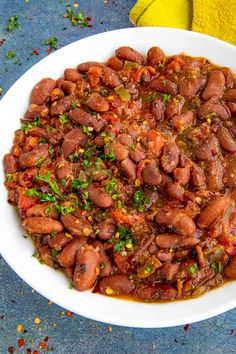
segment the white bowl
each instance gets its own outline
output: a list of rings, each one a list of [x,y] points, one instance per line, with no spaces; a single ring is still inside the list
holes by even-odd
[[[173,326],[203,320],[231,309],[236,306],[236,281],[227,284],[196,299],[166,303],[145,303],[116,299],[89,292],[81,292],[70,290],[68,281],[62,273],[41,265],[36,259],[31,257],[34,249],[31,241],[22,237],[24,232],[13,209],[7,202],[7,192],[3,185],[4,178],[3,170],[1,166],[0,185],[1,196],[0,201],[0,251],[7,262],[22,279],[41,294],[55,303],[75,313],[95,320],[124,326],[143,327],[151,328]],[[0,113],[2,124],[0,143],[0,154],[1,160],[5,153],[9,151],[12,143],[13,133],[20,125],[19,120],[26,110],[31,89],[38,81],[44,77],[58,78],[66,67],[74,67],[81,62],[89,60],[104,61],[113,54],[116,48],[123,45],[128,45],[144,53],[152,46],[160,46],[166,54],[171,55],[184,52],[193,56],[205,56],[218,65],[230,67],[236,73],[236,48],[224,42],[202,34],[174,29],[150,27],[152,28],[136,28],[124,29],[103,33],[80,40],[64,47],[45,58],[35,65],[18,80],[5,95],[0,103]]]

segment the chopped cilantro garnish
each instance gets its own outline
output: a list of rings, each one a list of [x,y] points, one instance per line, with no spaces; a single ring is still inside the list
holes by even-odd
[[[149,274],[152,270],[154,266],[153,263],[151,263],[147,265],[144,269],[144,273],[145,275]]]
[[[51,254],[54,258],[55,257],[57,256],[59,252],[55,249],[53,249],[55,248],[51,249]]]
[[[133,201],[133,203],[135,207],[138,211],[143,211],[144,207],[143,202],[143,192],[141,190],[137,190],[134,194]]]
[[[43,175],[37,175],[35,176],[35,180],[40,181],[44,181],[42,182],[48,183],[48,184],[52,190],[55,194],[61,195],[61,193],[58,186],[56,182],[51,180],[51,173],[52,172],[48,171]]]
[[[213,270],[218,273],[222,273],[223,268],[222,265],[221,261],[215,261],[210,264],[212,265],[210,265]]]
[[[68,5],[68,7],[66,11],[69,19],[72,25],[75,26],[80,26],[78,27],[82,28],[90,26],[88,22],[89,22],[89,19],[84,17],[84,13],[81,11],[76,14],[70,7],[72,5]]]
[[[83,162],[83,166],[86,168],[88,168],[91,164],[92,163],[88,160],[84,160]]]
[[[65,186],[66,182],[67,181],[63,178],[59,180],[60,184],[63,186]]]
[[[43,138],[39,138],[38,143],[41,144],[46,142],[47,141]]]
[[[103,270],[106,268],[106,264],[104,262],[100,264],[100,269]]]
[[[7,182],[11,182],[13,178],[13,174],[8,173],[6,176],[7,178]]]
[[[25,132],[26,134],[28,131],[29,130],[35,126],[39,126],[41,124],[41,120],[40,117],[36,117],[31,123],[23,123],[21,127],[21,130]]]
[[[39,254],[36,250],[32,255],[32,257],[38,258],[39,256]]]
[[[63,128],[65,123],[67,123],[69,121],[67,115],[65,114],[60,114],[59,116],[59,120],[61,124],[62,129]]]
[[[75,189],[83,188],[81,189],[86,189],[88,187],[89,183],[85,181],[80,181],[79,179],[76,179],[72,180],[71,184],[71,188],[77,190]]]
[[[167,94],[161,94],[161,99],[164,104],[168,102],[171,98],[171,95]]]
[[[156,95],[155,91],[154,93],[153,93],[147,97],[148,101],[151,102],[155,99]]]
[[[72,213],[75,209],[75,207],[73,205],[68,207],[62,205],[56,204],[55,205],[56,209],[63,215],[66,215]]]
[[[54,152],[54,148],[51,144],[48,150],[48,151],[50,155],[51,156],[52,156]]]
[[[118,186],[118,182],[116,178],[111,178],[107,183],[106,181],[105,188],[105,192],[111,196],[117,191]]]
[[[197,263],[195,263],[187,267],[187,271],[191,274],[195,274],[197,272],[198,268],[198,267]]]
[[[42,41],[42,45],[49,46],[51,50],[53,49],[57,49],[57,44],[58,38],[54,36],[53,36],[49,38],[43,42]]]
[[[93,129],[94,128],[90,127],[83,125],[82,127],[82,131],[88,136],[92,136],[92,133]]]
[[[15,57],[17,55],[15,54],[11,51],[8,51],[6,54],[6,58],[9,59],[11,59]]]
[[[126,256],[126,251],[131,251],[133,250],[134,240],[130,231],[123,227],[124,226],[119,225],[117,231],[116,235],[110,238],[109,242],[113,242],[115,241],[113,248],[115,252],[119,253],[124,256],[125,254]],[[117,237],[118,235],[118,239]]]
[[[101,96],[107,97],[109,94],[107,90],[105,89],[101,89],[100,92]]]
[[[117,203],[117,207],[118,209],[122,209],[123,205],[122,201],[118,200]]]
[[[8,25],[6,29],[7,31],[11,31],[19,27],[20,25],[20,23],[18,21],[18,16],[13,16],[9,18],[9,20]]]
[[[46,194],[39,191],[36,188],[26,189],[25,195],[31,197],[36,197],[40,199],[40,202],[44,203],[45,202],[55,202],[56,199],[54,195],[50,194]]]

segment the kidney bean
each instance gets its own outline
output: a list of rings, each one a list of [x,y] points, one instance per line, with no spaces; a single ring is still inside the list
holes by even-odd
[[[107,86],[111,88],[114,88],[120,85],[121,83],[121,82],[118,76],[114,70],[106,66],[104,66],[102,70],[102,82]]]
[[[70,214],[66,214],[68,215],[61,215],[61,221],[63,224],[73,235],[78,236],[86,236],[86,237],[90,236],[92,232],[92,228],[89,222],[85,221],[86,220],[79,219],[74,216]]]
[[[186,129],[191,126],[194,122],[194,113],[191,111],[187,111],[179,115],[175,115],[171,118],[172,126],[180,132],[184,131]]]
[[[199,243],[199,239],[194,236],[192,236],[184,237],[179,235],[173,234],[159,234],[156,238],[156,243],[158,247],[163,248],[176,248],[188,246],[193,246]]]
[[[132,148],[129,152],[129,155],[132,159],[133,160],[138,163],[139,162],[144,159],[145,159],[146,156],[145,152],[141,146],[141,144],[139,148],[137,147],[133,149]]]
[[[49,134],[47,132],[44,128],[37,127],[33,127],[28,130],[28,135],[35,137],[43,138],[43,139],[47,140],[49,138]]]
[[[58,179],[63,179],[72,178],[74,174],[73,168],[74,164],[69,162],[62,157],[61,157],[57,159],[56,164],[56,172]]]
[[[147,55],[147,61],[148,65],[154,66],[164,62],[166,58],[165,54],[164,53],[161,48],[157,47],[153,47],[149,49]]]
[[[224,273],[228,278],[232,279],[236,279],[236,255],[235,255],[224,268]]]
[[[197,223],[199,227],[204,228],[206,228],[210,226],[217,218],[221,216],[228,206],[230,201],[228,196],[223,196],[217,198],[206,205],[199,215]]]
[[[182,168],[178,167],[173,170],[173,176],[175,181],[179,184],[183,186],[185,186],[189,183],[190,177],[190,166],[187,166]]]
[[[82,79],[83,78],[82,74],[77,71],[76,69],[68,68],[64,70],[64,76],[65,80],[66,80],[76,83],[77,81]]]
[[[195,150],[195,155],[198,160],[202,161],[209,160],[214,156],[218,154],[220,150],[219,148],[219,144],[218,139],[214,136],[216,135],[211,134],[205,141],[202,145]]]
[[[67,157],[75,151],[76,147],[81,146],[83,146],[87,141],[87,136],[82,132],[80,128],[75,128],[71,130],[65,135],[64,140],[62,144],[62,150],[65,157]]]
[[[157,253],[157,256],[160,261],[165,262],[171,262],[173,258],[173,253],[165,252],[161,251]]]
[[[162,181],[162,177],[159,170],[156,165],[155,161],[154,160],[150,160],[149,159],[150,163],[145,163],[145,165],[142,171],[142,176],[144,183],[150,186],[155,186],[160,185],[160,184]],[[147,160],[142,160],[145,161],[149,161]]]
[[[194,164],[191,169],[191,181],[193,185],[196,189],[204,189],[206,185],[205,184],[205,176],[204,172],[201,167],[197,166],[199,165]]]
[[[194,221],[187,215],[181,211],[175,210],[165,209],[167,210],[159,210],[156,215],[155,217],[155,221],[159,224],[163,224],[170,227],[175,229],[175,232],[181,235],[187,236],[191,235],[195,232],[196,228]]]
[[[63,227],[62,223],[56,220],[51,219],[47,217],[40,217],[37,216],[33,217],[29,217],[24,219],[22,225],[23,223],[23,227],[31,234],[33,233],[44,234],[49,234],[52,232],[57,232],[59,233],[63,231]]]
[[[207,172],[208,170],[207,185],[208,189],[215,192],[219,192],[223,186],[223,169],[221,161],[217,160],[213,160],[209,162]]]
[[[67,94],[72,95],[76,94],[75,93],[76,87],[76,83],[66,80],[64,80],[61,85],[62,90]],[[70,108],[69,106],[68,110]]]
[[[73,96],[68,96],[61,98],[61,99],[51,106],[50,111],[50,115],[52,116],[56,116],[64,113],[70,110],[72,104],[74,100]]]
[[[95,249],[98,248],[101,259],[99,274],[100,277],[104,277],[110,275],[110,274],[112,270],[112,266],[111,262],[104,249],[103,243],[101,241],[97,240],[95,240],[92,245]]]
[[[99,229],[98,237],[103,240],[108,240],[115,232],[115,228],[114,224],[111,223],[107,221],[102,221],[97,225],[98,231]]]
[[[35,216],[48,217],[52,219],[58,219],[59,214],[58,213],[57,209],[55,207],[52,203],[44,203],[42,204],[36,204],[28,209],[26,211],[26,217],[31,217]]]
[[[19,158],[19,163],[21,168],[24,169],[30,167],[35,167],[38,161],[42,162],[44,160],[48,157],[49,153],[48,152],[49,145],[47,144],[41,144],[37,146],[32,150],[27,152],[24,152],[20,153]]]
[[[77,69],[82,72],[87,72],[90,68],[94,67],[98,67],[103,68],[104,66],[104,64],[99,62],[89,61],[87,62],[82,63],[77,66]]]
[[[137,171],[137,167],[135,163],[128,157],[120,163],[124,171],[128,178],[132,179],[130,180],[135,180],[136,178]]]
[[[116,57],[112,57],[108,59],[107,65],[113,69],[113,70],[118,71],[122,70],[123,66],[123,62],[119,59]]]
[[[172,95],[173,96],[177,94],[178,93],[178,89],[177,85],[173,82],[167,79],[158,77],[151,80],[150,84],[150,88],[151,88],[163,93]]]
[[[200,90],[202,90],[206,83],[206,77],[202,76],[197,78],[192,79],[188,79],[180,81],[179,88],[179,94],[186,98],[188,100],[189,100],[198,94]]]
[[[227,102],[227,106],[229,109],[232,115],[236,115],[236,103],[234,102]]]
[[[182,201],[183,201],[184,197],[185,190],[184,189],[181,185],[175,182],[170,182],[165,185],[165,191],[168,196],[174,199],[176,199]]]
[[[59,263],[62,267],[69,268],[74,266],[76,259],[76,254],[79,249],[85,244],[87,239],[84,237],[77,237],[73,239],[67,244],[65,246],[60,253],[57,258]]]
[[[180,115],[182,107],[183,107],[185,100],[182,96],[179,95],[167,103],[165,114],[166,114],[167,119],[169,119],[174,116],[176,115]]]
[[[89,126],[93,128],[97,132],[99,132],[105,128],[107,124],[106,120],[103,119],[99,114],[95,117],[93,116],[89,113],[80,108],[74,108],[69,114],[69,118],[73,121],[79,124]]]
[[[132,293],[134,291],[135,287],[134,281],[129,279],[127,275],[123,274],[114,274],[109,276],[102,279],[99,284],[99,288],[102,294],[111,295],[115,296],[118,295],[123,295]]]
[[[30,121],[34,119],[34,118],[41,117],[47,117],[49,112],[49,108],[45,105],[37,106],[39,105],[34,104],[30,104],[30,105],[24,117],[25,120],[29,120]]]
[[[158,270],[161,272],[164,279],[171,280],[173,279],[176,273],[177,273],[180,266],[180,263],[178,262],[174,263],[167,263],[163,264],[161,268]]]
[[[177,290],[171,285],[163,283],[164,284],[160,283],[151,285],[147,284],[142,284],[137,287],[134,295],[143,300],[150,300],[148,301],[157,300],[173,300],[176,298],[177,294]]]
[[[119,134],[116,139],[119,143],[123,144],[124,146],[131,147],[132,143],[133,143],[133,139],[132,139],[131,135],[123,133],[121,134]]]
[[[221,69],[224,74],[226,81],[226,88],[233,88],[234,82],[234,77],[231,71],[228,67],[225,67]]]
[[[165,106],[161,99],[157,97],[151,102],[150,106],[150,110],[153,114],[158,122],[164,120],[165,112]]]
[[[139,64],[143,64],[144,62],[144,57],[138,52],[132,48],[127,46],[123,46],[119,48],[115,51],[117,57],[120,59],[126,60],[139,63]]]
[[[236,140],[233,138],[228,129],[222,126],[218,128],[217,134],[220,144],[224,150],[230,153],[232,153],[236,152]]]
[[[30,103],[40,105],[44,104],[50,94],[50,93],[56,86],[56,81],[50,78],[44,78],[34,86],[34,87],[31,94]]]
[[[95,92],[93,92],[89,97],[86,102],[87,106],[92,110],[98,112],[105,112],[109,110],[109,105],[107,101],[104,97],[99,94]]]
[[[111,143],[105,147],[105,154],[113,154],[115,158],[117,161],[121,161],[125,160],[128,156],[128,151],[125,147],[125,146],[117,142],[113,142]]]
[[[224,93],[223,98],[224,100],[232,102],[236,102],[236,88],[230,88],[232,89],[227,89]]]
[[[112,206],[113,205],[113,201],[112,197],[103,191],[99,185],[94,184],[90,184],[90,185],[87,190],[89,199],[97,206],[101,208],[108,208]]]
[[[71,238],[66,236],[65,233],[61,233],[54,235],[50,235],[46,236],[46,240],[48,245],[52,248],[53,248],[58,251],[62,251],[60,250],[65,247],[71,240]]]
[[[231,113],[229,109],[226,105],[220,103],[213,99],[211,99],[207,101],[200,106],[197,112],[198,118],[201,119],[205,118],[207,116],[212,114],[219,118],[223,120],[227,120],[231,115]]]
[[[179,149],[177,145],[173,142],[171,142],[164,145],[163,154],[161,158],[161,160],[162,168],[163,168],[165,172],[170,173],[177,167],[179,160]]]
[[[91,245],[84,245],[78,250],[76,258],[76,267],[74,273],[73,279],[73,283],[76,289],[80,291],[91,289],[94,285],[96,281],[97,277],[99,273],[99,266],[101,262],[101,257],[98,250],[94,249]]]
[[[17,172],[18,168],[16,159],[15,158],[12,154],[9,153],[4,155],[3,163],[4,165],[4,170],[5,174],[11,174]]]
[[[208,81],[206,86],[202,94],[203,99],[206,100],[214,96],[214,97],[218,97],[222,96],[224,89],[226,81],[223,72],[219,70],[212,70],[208,78]]]

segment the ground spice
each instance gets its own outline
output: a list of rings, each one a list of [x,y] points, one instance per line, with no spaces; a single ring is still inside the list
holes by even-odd
[[[109,326],[108,329],[109,332],[112,332],[113,330],[112,326]]]
[[[24,327],[20,324],[19,323],[16,327],[16,330],[19,332],[21,332],[23,328]]]
[[[39,51],[33,48],[32,49],[32,54],[37,55],[39,55]]]
[[[187,324],[182,328],[186,331],[188,331],[190,327],[190,324]]]

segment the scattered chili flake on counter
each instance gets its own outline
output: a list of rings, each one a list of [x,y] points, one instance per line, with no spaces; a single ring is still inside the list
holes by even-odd
[[[7,31],[11,31],[19,27],[20,25],[20,23],[18,21],[18,16],[13,16],[9,18],[8,22],[8,26],[6,28]]]
[[[8,348],[8,353],[13,354],[15,353],[15,348],[12,346]]]
[[[187,325],[184,325],[183,329],[185,330],[183,331],[188,331],[190,327],[190,324],[185,324]]]
[[[73,312],[67,311],[66,314],[68,317],[71,317],[75,314]]]
[[[52,305],[53,303],[53,302],[49,300],[48,303],[48,305]]]
[[[25,341],[24,338],[20,338],[18,341],[18,347],[21,347],[25,345]]]
[[[48,349],[48,344],[43,341],[41,342],[40,342],[38,346],[39,346],[40,349]]]
[[[32,54],[37,55],[39,55],[39,51],[33,48],[32,49]]]

